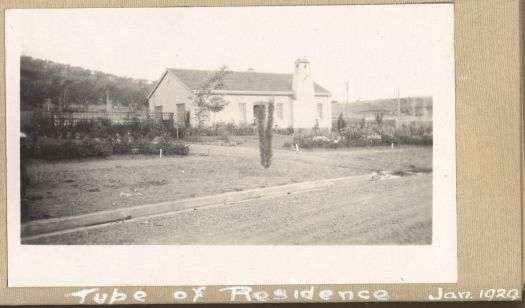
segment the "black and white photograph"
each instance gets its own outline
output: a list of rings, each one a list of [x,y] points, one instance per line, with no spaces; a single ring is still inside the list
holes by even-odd
[[[235,256],[294,263],[289,257],[297,254],[305,258],[297,267],[319,260],[326,266],[353,262],[349,268],[362,267],[368,258],[386,268],[389,259],[396,264],[408,263],[405,277],[396,273],[383,279],[377,272],[358,282],[453,282],[455,278],[455,186],[453,5],[435,4],[430,5],[399,5],[268,7],[10,10],[6,18],[13,23],[7,41],[8,108],[9,176],[9,235],[12,257],[25,253],[13,266],[23,268],[32,250],[60,255],[56,266],[71,250],[92,248],[107,253],[131,254],[148,262],[171,257],[158,251],[179,251],[181,261],[193,254],[203,258]],[[425,276],[422,270],[442,263],[449,268]],[[287,282],[301,283],[310,277],[288,274]],[[327,274],[327,281],[343,282],[337,274]],[[335,261],[339,249],[351,259]],[[177,277],[203,277],[188,270]],[[139,283],[172,282],[137,278]],[[80,250],[79,259],[95,251]],[[42,284],[55,285],[47,276]],[[257,278],[255,282],[275,282]],[[34,266],[46,267],[39,260]]]

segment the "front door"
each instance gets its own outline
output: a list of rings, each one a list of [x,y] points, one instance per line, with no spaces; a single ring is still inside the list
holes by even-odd
[[[254,105],[253,108],[253,119],[254,123],[252,124],[257,124],[257,114],[259,109],[262,108],[264,111],[265,106],[263,105]]]

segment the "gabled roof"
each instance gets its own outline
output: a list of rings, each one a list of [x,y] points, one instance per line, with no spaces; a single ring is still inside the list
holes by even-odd
[[[224,87],[220,90],[224,93],[231,91],[262,92],[292,92],[292,86],[293,74],[262,73],[258,72],[238,72],[234,71],[226,75],[224,82]],[[215,71],[176,69],[168,68],[167,72],[172,73],[186,86],[192,90],[198,90],[208,81]],[[328,94],[331,92],[314,82],[314,92],[317,94]],[[162,78],[148,96],[148,98],[152,95],[158,85],[162,80]]]

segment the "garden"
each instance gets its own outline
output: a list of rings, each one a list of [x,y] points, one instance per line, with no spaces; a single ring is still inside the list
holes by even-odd
[[[432,124],[411,123],[405,124],[399,126],[384,124],[364,124],[353,125],[349,127],[336,128],[333,132],[325,134],[307,133],[305,134],[300,131],[295,135],[292,142],[283,145],[288,148],[293,143],[298,145],[301,149],[325,148],[329,148],[333,149],[347,147],[387,146],[410,145],[433,146]]]
[[[128,123],[114,123],[104,120],[84,120],[72,125],[48,125],[37,123],[36,129],[25,128],[28,138],[24,145],[29,159],[27,165],[28,183],[26,199],[29,205],[28,220],[35,220],[70,216],[165,201],[187,199],[225,193],[311,181],[376,173],[385,170],[396,172],[432,172],[432,127],[372,125],[353,125],[349,127],[339,128],[328,134],[315,130],[295,130],[288,128],[277,128],[268,120],[269,116],[262,113],[257,125],[238,126],[231,124],[218,124],[208,127],[176,128],[170,122],[133,120]],[[311,149],[301,153],[285,148],[292,143],[297,143],[301,149]],[[432,178],[427,175],[420,178],[426,186]],[[344,199],[348,196],[332,196]]]
[[[218,123],[209,126],[195,127],[175,127],[171,121],[142,120],[133,119],[127,123],[114,123],[107,119],[91,119],[78,121],[70,125],[55,125],[52,120],[40,121],[31,127],[23,127],[22,130],[28,137],[25,143],[27,158],[54,160],[92,158],[102,158],[114,155],[140,154],[145,155],[187,155],[191,152],[189,144],[207,144],[231,146],[241,145],[257,139],[257,126],[248,124]],[[273,147],[290,147],[295,144],[300,149],[309,149],[322,148],[331,149],[376,146],[410,145],[433,146],[432,125],[414,122],[396,126],[390,123],[354,123],[348,126],[342,125],[339,120],[334,124],[332,132],[322,132],[314,127],[310,129],[300,129],[273,127],[273,134],[280,138],[276,138]]]
[[[176,128],[168,123],[151,120],[145,121],[134,119],[129,123],[114,123],[106,119],[92,119],[79,121],[73,125],[54,125],[48,121],[40,121],[34,128],[30,127],[21,130],[29,137],[24,142],[27,158],[50,160],[79,159],[86,158],[102,158],[114,155],[142,154],[147,155],[180,155],[184,156],[190,154],[190,147],[181,139],[176,137]]]

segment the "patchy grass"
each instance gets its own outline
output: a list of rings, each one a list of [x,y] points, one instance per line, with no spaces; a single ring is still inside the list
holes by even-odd
[[[164,216],[147,218],[109,225],[98,228],[36,239],[23,243],[28,244],[95,245],[135,244],[178,245],[428,245],[432,243],[432,174],[419,174],[382,181],[361,181],[343,185],[330,186],[323,189],[296,194],[251,200],[244,202]]]
[[[258,148],[249,146],[229,147],[194,144],[192,148],[193,155],[185,157],[173,157],[155,158],[143,156],[119,156],[94,160],[59,162],[30,161],[28,167],[30,181],[27,198],[30,207],[29,211],[31,220],[82,214],[98,211],[178,199],[182,199],[227,192],[322,179],[365,174],[382,170],[398,171],[407,170],[432,170],[432,148],[411,146],[392,149],[388,147],[360,148],[333,150],[319,150],[298,153],[285,149],[275,149],[273,162],[270,168],[264,169],[260,166]]]

